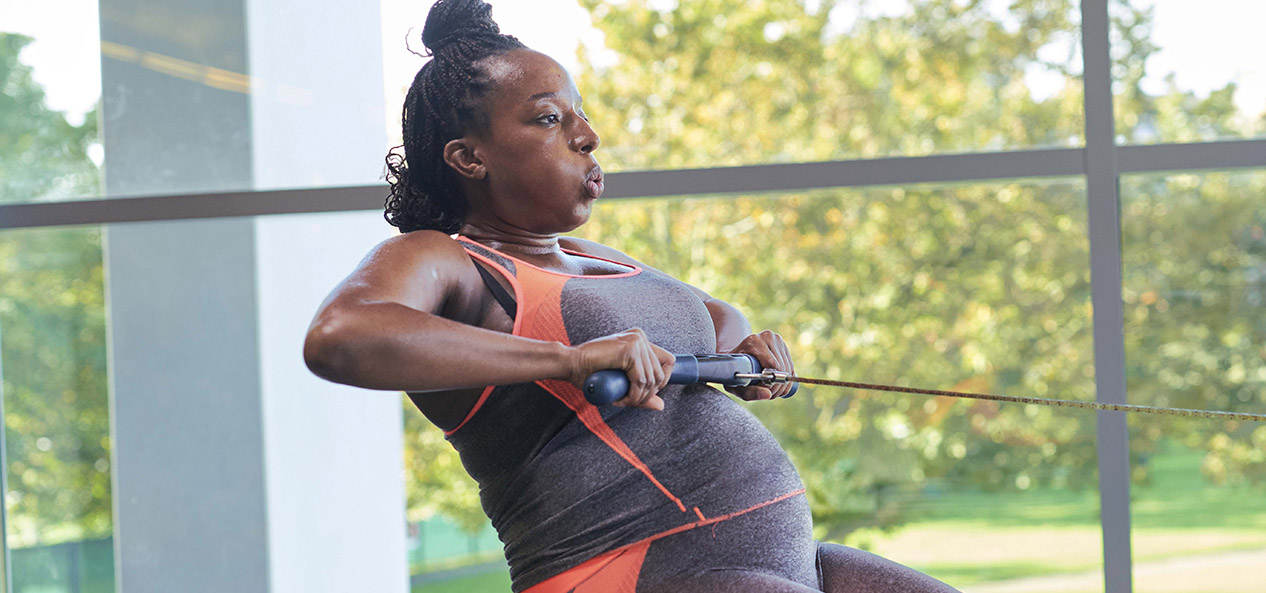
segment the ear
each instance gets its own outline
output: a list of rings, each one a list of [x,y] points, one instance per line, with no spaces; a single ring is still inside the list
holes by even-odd
[[[473,146],[467,138],[463,137],[448,142],[444,147],[443,156],[446,163],[451,167],[462,177],[473,180],[482,180],[488,172],[482,161],[476,154]]]

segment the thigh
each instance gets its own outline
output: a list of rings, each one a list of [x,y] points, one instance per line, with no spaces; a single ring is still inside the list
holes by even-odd
[[[679,593],[683,592],[698,593],[818,593],[818,589],[767,573],[739,570],[719,569],[686,576],[680,576],[649,589],[638,588],[638,593]]]
[[[637,587],[637,591],[674,591],[664,583],[672,583],[681,591],[725,591],[725,585],[739,578],[747,582],[784,582],[789,586],[799,584],[801,588],[767,589],[771,591],[793,591],[816,590],[817,572],[815,565],[816,543],[812,538],[811,516],[803,497],[795,497],[715,524],[702,526],[652,542],[645,557]],[[734,591],[765,591],[761,588],[744,589],[739,585],[732,585]],[[696,582],[713,586],[710,590],[694,587]]]
[[[827,593],[959,593],[955,589],[927,575],[868,552],[832,543],[818,543],[817,553],[821,590]]]

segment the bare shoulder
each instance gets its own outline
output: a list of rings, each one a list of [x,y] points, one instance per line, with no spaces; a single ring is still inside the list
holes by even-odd
[[[338,293],[361,300],[389,301],[396,302],[422,310],[435,311],[445,299],[468,282],[467,275],[475,273],[462,246],[454,239],[438,231],[419,230],[387,238],[374,247],[338,289]]]
[[[401,263],[410,261],[419,262],[460,258],[464,256],[464,250],[457,240],[441,232],[432,230],[419,230],[397,235],[380,242],[370,253],[367,259],[378,258],[385,258]]]

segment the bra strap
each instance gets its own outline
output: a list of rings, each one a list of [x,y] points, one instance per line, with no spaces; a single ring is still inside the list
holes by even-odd
[[[509,294],[503,286],[471,255],[472,262],[479,272],[484,282],[495,299],[509,316],[512,321],[516,319],[517,304],[513,296]]]

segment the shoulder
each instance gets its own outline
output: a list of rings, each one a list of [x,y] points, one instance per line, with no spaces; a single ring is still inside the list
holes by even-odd
[[[385,299],[412,305],[420,305],[423,301],[429,306],[435,305],[437,298],[447,298],[453,291],[467,288],[475,271],[465,250],[458,241],[438,231],[420,230],[389,237],[373,248],[360,264],[349,280],[349,285],[366,288],[382,294]]]
[[[439,231],[427,230],[419,230],[393,236],[379,243],[367,257],[367,262],[407,265],[411,266],[442,265],[447,262],[464,260],[467,256],[459,241]]]

